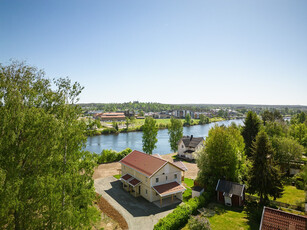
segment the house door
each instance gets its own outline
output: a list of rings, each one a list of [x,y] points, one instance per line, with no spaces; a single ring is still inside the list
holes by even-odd
[[[226,196],[224,197],[225,199],[225,205],[230,206],[232,206],[232,201],[230,197]]]
[[[139,186],[139,194],[141,194],[141,186]]]

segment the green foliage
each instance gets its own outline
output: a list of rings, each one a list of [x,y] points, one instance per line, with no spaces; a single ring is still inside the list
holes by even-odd
[[[0,131],[1,135],[0,144],[0,229],[85,229],[90,227],[92,222],[100,218],[96,208],[92,206],[95,195],[92,176],[95,163],[91,153],[83,150],[86,139],[84,135],[85,123],[77,120],[81,112],[80,107],[75,105],[82,88],[78,83],[71,84],[70,79],[60,79],[55,82],[55,87],[51,88],[51,82],[45,78],[43,72],[22,63],[14,62],[7,66],[0,65]]]
[[[129,148],[126,148],[126,149],[120,152],[118,152],[114,150],[110,149],[106,149],[102,151],[100,155],[98,157],[98,164],[108,163],[115,162],[116,162],[120,160],[126,156],[133,151]]]
[[[240,177],[240,171],[242,166],[245,162],[244,147],[244,142],[239,130],[237,128],[229,127],[222,127],[216,126],[209,130],[209,134],[205,142],[205,148],[199,153],[199,157],[197,160],[197,165],[199,169],[198,175],[197,179],[201,184],[206,185],[208,190],[214,190],[218,179],[224,178],[224,179],[232,181],[239,181]]]
[[[210,194],[205,192],[199,197],[193,198],[191,199],[187,202],[182,205],[178,206],[169,214],[165,217],[159,220],[157,224],[154,226],[154,230],[177,230],[181,228],[188,222],[190,215],[195,214],[197,213],[197,209],[198,209],[206,205],[210,200],[211,196]]]
[[[188,222],[189,229],[192,230],[209,230],[211,229],[209,220],[205,217],[201,216],[191,216],[191,217]]]
[[[272,139],[272,145],[275,151],[275,153],[273,157],[276,162],[281,166],[288,170],[290,169],[290,162],[293,161],[300,161],[302,157],[302,153],[304,152],[304,147],[301,145],[295,140],[290,138],[282,137],[275,137],[273,138]]]
[[[190,200],[192,196],[192,189],[188,188],[187,188],[185,192],[183,194],[183,202],[186,202]]]
[[[189,113],[188,113],[185,118],[185,122],[184,125],[186,126],[190,126],[193,122]]]
[[[145,122],[142,128],[143,130],[142,142],[143,144],[143,150],[145,153],[152,154],[152,152],[156,147],[157,139],[157,135],[158,129],[156,125],[156,120],[151,117],[147,117],[145,120]]]
[[[283,186],[281,182],[281,175],[278,167],[274,164],[273,160],[274,152],[270,141],[267,134],[263,131],[260,131],[256,138],[256,140],[253,144],[252,161],[252,167],[250,173],[250,177],[248,182],[249,186],[248,189],[251,194],[257,193],[260,198],[260,203],[263,204],[268,201],[268,196],[271,195],[275,199],[281,196],[283,190]]]
[[[281,114],[278,110],[274,110],[273,112],[268,111],[270,110],[265,110],[261,115],[263,122],[264,125],[266,125],[266,122],[273,122],[277,120],[282,121],[283,119],[283,118]]]
[[[99,133],[104,134],[108,134],[117,133],[118,131],[114,128],[105,128]]]
[[[303,123],[298,123],[300,124],[295,124],[291,125],[290,130],[290,135],[295,139],[302,145],[307,149],[307,125]]]
[[[171,122],[168,128],[169,140],[170,145],[173,152],[176,152],[178,149],[178,141],[182,138],[183,134],[183,126],[181,120],[177,119],[176,120],[173,116],[170,121]]]
[[[255,139],[260,129],[261,124],[260,120],[257,115],[257,114],[251,111],[250,110],[247,114],[242,131],[242,135],[244,139],[245,145],[245,152],[248,157],[252,156],[251,155],[251,151],[252,143]]]
[[[270,137],[278,136],[281,137],[286,137],[288,133],[288,129],[289,129],[285,122],[277,121],[273,121],[275,122],[267,122],[265,127],[264,125],[264,129],[265,131],[269,136]]]
[[[209,124],[210,122],[209,118],[204,115],[205,114],[200,114],[199,119],[200,117],[199,124],[203,125],[201,124]]]

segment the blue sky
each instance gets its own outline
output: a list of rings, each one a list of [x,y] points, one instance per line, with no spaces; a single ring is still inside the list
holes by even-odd
[[[111,0],[107,1],[53,0],[36,1],[28,0],[17,1],[11,0],[0,0],[0,63],[8,64],[10,58],[21,60],[45,70],[47,77],[54,78],[67,76],[85,87],[80,102],[121,102],[134,101],[170,103],[280,104],[307,105],[307,0],[263,0],[251,1],[211,0],[173,1],[163,0],[147,1]]]

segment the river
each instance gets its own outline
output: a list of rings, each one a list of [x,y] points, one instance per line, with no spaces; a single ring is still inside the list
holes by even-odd
[[[133,150],[137,150],[142,151],[142,132],[129,132],[127,133],[113,134],[88,137],[86,147],[85,149],[91,152],[100,153],[104,149],[112,149],[118,151],[122,150],[129,147]],[[243,119],[237,120],[232,120],[216,122],[204,125],[197,125],[183,128],[183,136],[189,135],[193,135],[195,137],[202,137],[207,138],[209,129],[215,125],[215,124],[228,126],[233,122],[239,125],[243,125]],[[164,129],[158,131],[157,138],[158,140],[156,149],[154,149],[153,153],[157,153],[162,155],[167,154],[172,152],[170,148],[168,130]]]

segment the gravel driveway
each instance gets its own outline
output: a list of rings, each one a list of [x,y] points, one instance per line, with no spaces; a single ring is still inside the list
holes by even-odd
[[[164,208],[159,208],[153,204],[141,197],[136,198],[131,195],[127,192],[123,190],[121,182],[113,177],[107,177],[94,180],[94,183],[96,192],[100,194],[124,217],[128,224],[130,230],[152,230],[154,225],[157,223],[160,218],[162,218],[172,211],[176,206],[176,205],[169,206]]]

